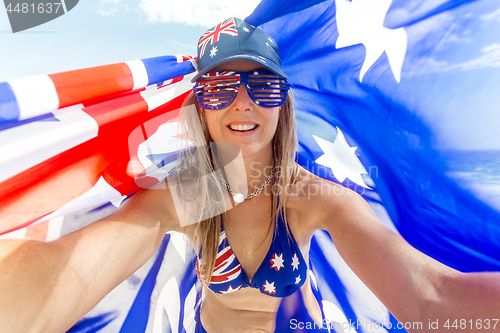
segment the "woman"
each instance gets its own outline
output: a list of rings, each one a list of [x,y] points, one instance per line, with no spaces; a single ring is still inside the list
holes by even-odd
[[[286,75],[281,69],[276,43],[270,36],[234,17],[220,24],[228,26],[229,31],[210,38],[210,30],[202,36],[198,55],[199,71],[191,101],[198,103],[197,114],[205,142],[236,144],[240,148],[246,176],[235,180],[230,168],[214,172],[199,183],[185,182],[192,179],[193,156],[187,156],[173,177],[177,181],[174,187],[160,184],[135,195],[115,214],[51,243],[13,240],[0,243],[1,262],[0,289],[0,325],[6,332],[63,332],[69,328],[111,290],[141,266],[155,251],[167,231],[175,230],[188,236],[198,253],[198,275],[204,286],[204,297],[200,313],[199,330],[209,332],[271,332],[275,329],[276,313],[282,297],[294,294],[303,299],[311,318],[319,323],[322,319],[321,308],[312,293],[307,274],[308,255],[311,238],[315,231],[321,229],[328,231],[341,255],[352,269],[400,321],[416,321],[493,318],[500,313],[500,278],[498,273],[463,274],[441,264],[412,248],[400,237],[381,224],[365,201],[352,191],[314,176],[293,162],[295,138],[293,110],[286,83]],[[221,184],[229,189],[232,208],[220,215],[209,213],[221,200],[206,197],[207,192],[217,194]],[[187,221],[179,217],[185,214],[175,200],[186,200],[201,198],[195,218]],[[216,158],[203,156],[198,160],[213,164]],[[202,176],[205,169],[200,167],[193,175]],[[221,265],[218,257],[228,259]],[[236,193],[248,191],[247,196]]]

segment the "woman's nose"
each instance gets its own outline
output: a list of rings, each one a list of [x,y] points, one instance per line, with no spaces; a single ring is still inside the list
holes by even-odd
[[[245,111],[249,110],[253,105],[253,102],[244,84],[241,84],[238,90],[238,92],[233,103],[236,110]]]

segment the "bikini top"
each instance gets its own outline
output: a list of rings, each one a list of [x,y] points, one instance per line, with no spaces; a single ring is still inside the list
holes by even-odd
[[[271,245],[267,255],[250,281],[231,248],[225,234],[223,223],[221,225],[222,230],[220,234],[218,251],[214,268],[209,287],[208,288],[216,293],[224,294],[233,292],[248,287],[259,289],[263,293],[268,294],[274,297],[285,297],[291,295],[303,285],[307,277],[307,266],[299,248],[291,232],[287,233],[287,228],[280,216],[278,218]],[[200,259],[198,256],[197,260],[196,269],[199,279],[203,282],[200,276]]]

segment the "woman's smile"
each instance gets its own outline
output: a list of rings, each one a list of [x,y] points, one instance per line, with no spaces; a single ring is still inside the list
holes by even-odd
[[[230,131],[232,135],[241,136],[249,136],[256,133],[259,128],[259,125],[254,122],[242,121],[234,121],[236,122],[231,122],[227,127]]]
[[[256,129],[259,126],[256,124],[231,124],[227,126],[233,131],[244,132],[248,132]]]

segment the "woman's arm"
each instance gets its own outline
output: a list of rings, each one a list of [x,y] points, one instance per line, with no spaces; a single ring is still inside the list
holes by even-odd
[[[0,326],[4,332],[65,332],[108,293],[145,263],[158,248],[166,232],[170,230],[178,229],[169,190],[145,190],[131,197],[119,211],[106,218],[52,242],[47,243],[28,240],[0,240]]]
[[[423,328],[427,330],[429,320],[434,321],[438,318],[442,329],[446,320],[450,318],[450,325],[456,319],[498,319],[500,315],[500,273],[462,273],[450,268],[427,256],[412,247],[400,236],[389,229],[380,222],[364,199],[348,189],[339,190],[339,185],[325,182],[321,182],[322,192],[317,191],[314,193],[327,193],[321,196],[316,196],[313,203],[324,209],[316,211],[321,212],[319,228],[328,230],[340,254],[351,268],[401,322],[410,321],[419,321],[423,323]],[[500,331],[500,323],[496,329]]]

